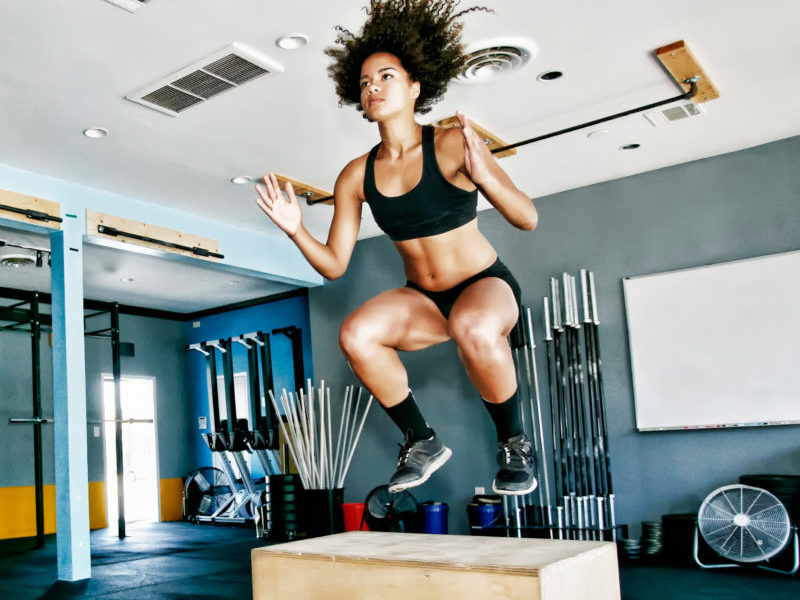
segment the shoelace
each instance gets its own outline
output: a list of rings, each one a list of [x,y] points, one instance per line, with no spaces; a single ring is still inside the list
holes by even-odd
[[[408,460],[413,443],[411,434],[407,433],[402,444],[398,443],[399,448],[400,446],[400,451],[398,455],[398,465],[404,465],[407,460]]]
[[[525,444],[517,443],[519,444],[503,443],[502,446],[504,454],[504,460],[506,465],[510,465],[512,462],[512,452],[520,458],[524,464],[531,456],[529,447]]]

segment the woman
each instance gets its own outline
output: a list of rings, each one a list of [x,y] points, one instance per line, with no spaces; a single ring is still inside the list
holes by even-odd
[[[380,403],[404,435],[396,473],[390,478],[389,491],[398,491],[421,484],[452,455],[421,415],[409,387],[408,376],[396,352],[419,350],[453,338],[468,375],[480,395],[498,430],[498,471],[492,487],[497,494],[527,494],[537,487],[531,446],[522,431],[514,365],[507,337],[519,317],[520,288],[478,228],[476,214],[477,188],[510,223],[519,229],[534,230],[538,217],[532,202],[514,185],[461,113],[457,113],[461,128],[445,129],[419,126],[414,113],[427,113],[464,62],[457,18],[469,10],[453,15],[455,0],[372,0],[364,28],[358,37],[341,28],[337,45],[326,52],[336,60],[329,69],[342,103],[356,104],[367,119],[378,124],[381,142],[369,152],[351,161],[340,174],[334,188],[334,214],[326,244],[314,239],[303,226],[300,206],[289,183],[284,198],[273,173],[257,186],[259,207],[292,239],[312,266],[324,277],[334,280],[346,271],[357,237],[363,203],[367,201],[379,226],[391,237],[403,261],[407,280],[406,286],[384,292],[364,303],[345,319],[340,332],[340,345],[354,372]]]

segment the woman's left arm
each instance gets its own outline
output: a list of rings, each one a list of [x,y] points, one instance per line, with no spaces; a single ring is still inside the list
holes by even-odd
[[[525,230],[534,230],[538,221],[538,213],[531,199],[518,189],[507,174],[498,164],[486,144],[474,130],[463,113],[455,112],[459,120],[464,144],[464,168],[468,176],[480,189],[489,202],[515,227]]]

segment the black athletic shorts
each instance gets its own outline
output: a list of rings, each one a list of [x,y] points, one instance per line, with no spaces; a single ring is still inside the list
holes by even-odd
[[[406,287],[420,291],[434,302],[446,319],[450,313],[455,302],[465,288],[483,278],[495,277],[504,281],[510,286],[518,305],[521,305],[521,290],[517,281],[507,267],[498,258],[493,264],[484,270],[468,278],[450,289],[441,291],[433,291],[427,290],[413,282],[407,280]]]

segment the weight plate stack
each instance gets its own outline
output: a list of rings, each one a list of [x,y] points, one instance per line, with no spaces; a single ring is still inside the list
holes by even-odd
[[[793,525],[800,526],[800,475],[755,474],[757,475],[742,475],[739,479],[739,483],[763,489],[771,493],[778,498],[785,507],[789,514],[790,520]]]
[[[284,541],[293,539],[297,536],[298,528],[298,503],[302,484],[298,475],[294,474],[284,475],[269,475],[268,484],[265,488],[266,497],[265,502],[265,519],[270,525],[268,532],[269,539],[277,541]]]

